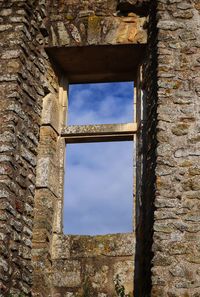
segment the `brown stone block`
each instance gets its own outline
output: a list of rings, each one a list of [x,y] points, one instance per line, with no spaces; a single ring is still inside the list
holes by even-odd
[[[49,247],[49,244],[47,242],[43,242],[35,241],[33,239],[33,244],[32,249],[34,257],[35,256],[37,256],[37,254],[39,251],[45,254]]]
[[[184,191],[199,191],[200,189],[199,177],[197,176],[198,177],[194,177],[186,180],[182,182],[182,186]]]
[[[190,248],[188,244],[183,242],[172,242],[174,243],[170,243],[168,247],[169,249],[169,254],[172,255],[180,255],[184,254],[185,255],[191,253],[191,252]]]
[[[177,136],[187,135],[188,134],[188,130],[190,125],[186,123],[178,123],[178,124],[172,127],[172,133],[176,135]]]
[[[46,189],[38,189],[36,190],[35,199],[34,220],[33,238],[33,242],[49,242],[51,234],[52,234],[53,230],[53,222],[55,211],[55,202],[57,198],[50,190]]]
[[[162,297],[166,297],[168,296],[164,288],[157,286],[153,286],[151,293],[151,297],[159,297],[157,296]]]
[[[48,125],[52,126],[57,132],[59,129],[59,107],[58,96],[57,96],[54,94],[48,94],[47,96],[43,98],[43,102],[42,119],[42,124]]]
[[[38,214],[36,214],[36,217],[34,221],[34,236],[32,237],[35,237],[35,231],[37,234],[37,230],[41,230],[43,229],[47,230],[47,232],[51,234],[52,232],[52,222],[51,218],[47,217],[48,216],[42,215],[38,216]]]
[[[134,263],[133,259],[126,260],[124,259],[120,261],[119,260],[117,261],[116,262],[113,267],[113,277],[115,280],[118,274],[119,278],[125,289],[126,294],[132,294],[129,296],[132,296],[133,288],[134,269]]]
[[[194,253],[186,257],[186,258],[188,262],[200,265],[200,251],[195,253]]]
[[[56,234],[62,234],[63,232],[63,197],[59,198],[58,200],[57,198],[55,209],[55,213],[54,220],[53,229]],[[60,195],[60,192],[59,193]]]
[[[39,188],[47,188],[51,190],[58,198],[59,195],[59,176],[60,172],[59,170],[59,166],[51,161],[51,157],[40,157],[37,162],[36,179],[36,187]]]
[[[49,209],[49,211],[52,211],[54,209],[54,205],[56,198],[56,197],[50,190],[46,189],[37,189],[35,195],[35,208],[41,210],[46,211],[44,210]]]
[[[57,145],[58,135],[55,131],[51,126],[42,126],[40,129],[40,135],[39,152],[39,156],[51,156],[53,159],[56,153]]]
[[[34,215],[38,222],[42,220],[42,218],[48,222],[49,221],[51,221],[54,214],[54,212],[55,202],[52,203],[50,200],[49,203],[48,207],[45,207],[43,203],[39,201],[36,201],[36,204],[34,210]],[[37,196],[43,199],[43,197],[39,195]],[[35,220],[36,222],[36,219]]]
[[[144,25],[146,21],[146,17],[140,18],[138,16],[134,15],[135,16],[131,16],[120,18],[121,17],[107,18],[106,20],[107,32],[105,36],[105,39],[106,43],[117,44],[115,43],[120,43],[125,44],[130,43],[135,44],[139,43],[144,44],[147,42],[147,33],[145,29],[144,30]]]
[[[64,46],[65,46],[69,44],[70,42],[70,38],[68,32],[64,23],[65,22],[57,22],[57,30],[58,34],[57,36],[52,25],[51,29],[53,45],[61,44],[59,45]]]
[[[54,272],[49,275],[49,280],[52,285],[56,287],[76,287],[81,285],[81,264],[79,261],[73,260],[68,260],[62,261],[64,260],[58,260],[60,261],[55,261],[54,260],[52,269],[53,271]]]
[[[154,226],[154,230],[158,232],[165,233],[170,233],[174,231],[175,229],[175,227],[173,226],[174,225],[167,222],[163,222],[155,221]]]
[[[156,252],[153,259],[153,264],[156,266],[167,266],[171,265],[173,261],[172,258],[167,255],[169,254],[165,254],[162,252]]]
[[[106,259],[106,257],[102,257],[94,259],[97,261],[93,261],[90,259],[83,262],[82,262],[85,279],[88,277],[93,285],[95,287],[101,290],[106,288],[107,285],[108,287],[109,277],[109,273],[113,268],[113,263],[115,263],[116,262],[112,259]]]
[[[200,166],[198,165],[197,165],[194,167],[189,168],[189,173],[191,176],[200,175]]]
[[[200,14],[200,3],[197,1],[196,0],[195,7],[199,12]]]
[[[49,235],[50,235],[48,231],[47,232],[47,228],[39,228],[39,226],[37,226],[38,229],[35,228],[33,235],[33,242],[37,243],[48,242],[49,240]]]
[[[70,236],[66,236],[54,234],[53,236],[52,251],[52,259],[69,259],[70,257],[70,247],[71,243]]]
[[[198,209],[197,211],[193,210],[193,211],[186,215],[185,219],[184,217],[185,221],[197,222],[196,223],[200,222],[200,212]]]
[[[164,208],[160,210],[158,210],[154,212],[154,216],[156,220],[172,219],[177,219],[178,217],[175,211],[173,210],[167,210],[165,207],[167,206],[164,206]]]
[[[191,19],[194,15],[192,10],[184,10],[180,11],[181,10],[177,11],[171,14],[176,18],[185,19]]]
[[[103,18],[96,16],[93,15],[88,17],[88,38],[88,43],[91,44],[98,44],[100,41],[101,35],[101,19]]]

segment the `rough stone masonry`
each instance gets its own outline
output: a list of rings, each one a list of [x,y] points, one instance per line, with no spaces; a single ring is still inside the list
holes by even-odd
[[[50,296],[79,297],[84,296],[86,288],[89,296],[106,297],[116,297],[112,278],[119,273],[127,293],[137,297],[151,296],[160,297],[200,297],[200,109],[200,86],[200,0],[84,0],[0,0],[0,137],[0,296]],[[71,81],[100,81],[125,80],[125,78],[134,80],[139,98],[142,90],[143,113],[137,136],[137,165],[140,172],[137,176],[136,202],[137,216],[133,233],[90,237],[86,236],[68,236],[63,234],[62,225],[64,160],[65,142],[61,135],[67,111],[67,83]],[[92,59],[84,73],[81,55],[84,51]]]

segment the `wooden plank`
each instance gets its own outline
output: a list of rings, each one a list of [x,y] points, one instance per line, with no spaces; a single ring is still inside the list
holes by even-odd
[[[129,123],[125,124],[113,124],[91,125],[77,125],[67,126],[62,129],[61,136],[65,138],[67,143],[75,143],[94,142],[117,141],[128,141],[133,140],[134,135],[137,131],[137,124],[135,123]]]

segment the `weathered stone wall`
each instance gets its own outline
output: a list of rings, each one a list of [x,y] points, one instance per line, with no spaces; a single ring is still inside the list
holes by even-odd
[[[16,295],[20,293],[28,295],[32,284],[31,249],[31,244],[33,221],[34,193],[35,185],[35,172],[40,120],[42,97],[49,92],[53,92],[56,87],[54,81],[54,75],[48,63],[48,58],[43,49],[45,43],[45,39],[41,30],[43,20],[46,16],[45,1],[11,1],[0,1],[0,45],[1,49],[0,54],[1,63],[0,68],[0,129],[1,133],[0,140],[0,250],[1,257],[0,264],[0,291],[1,296],[8,296],[9,293]]]
[[[123,16],[117,8],[118,0],[96,1],[84,1],[84,2],[76,0],[72,1],[67,4],[61,0],[56,1],[52,1],[49,8],[50,24],[50,41],[48,46],[81,46],[101,44],[117,44],[140,43],[146,43],[146,32],[143,28],[147,18],[138,15],[132,12],[132,13],[125,12]]]
[[[152,296],[199,296],[200,276],[199,268],[200,253],[199,249],[200,231],[199,227],[200,217],[200,205],[199,201],[200,193],[199,181],[200,139],[199,131],[200,123],[200,114],[199,87],[200,77],[199,73],[200,67],[199,55],[200,47],[200,5],[198,0],[189,1],[171,0],[167,2],[159,0],[157,9],[158,27],[158,77],[157,138],[156,187],[155,202],[153,248],[154,253],[152,273],[152,281],[153,287]]]
[[[144,92],[143,98],[144,102],[143,139],[142,143],[143,154],[143,185],[142,189],[140,215],[137,223],[136,254],[136,268],[135,291],[136,296],[199,296],[199,283],[200,279],[199,270],[199,214],[199,157],[200,153],[199,136],[200,115],[199,110],[199,37],[199,1],[186,1],[175,0],[171,1],[155,1],[151,3],[148,33],[148,43],[146,59],[143,68],[143,81],[142,88]]]
[[[0,290],[2,296],[23,294],[29,295],[33,280],[33,296],[65,296],[70,297],[77,293],[83,294],[82,288],[87,285],[92,295],[102,297],[112,296],[114,288],[111,282],[114,275],[121,272],[128,291],[133,277],[133,257],[135,240],[133,234],[115,235],[104,237],[90,237],[64,236],[62,232],[63,178],[64,143],[60,136],[60,129],[64,122],[67,105],[63,100],[66,95],[66,82],[57,81],[64,73],[52,59],[57,79],[44,49],[52,48],[94,45],[146,43],[146,17],[149,13],[147,7],[151,4],[148,33],[148,46],[144,63],[142,88],[144,92],[143,151],[143,185],[141,191],[141,205],[137,223],[137,240],[135,287],[135,296],[198,297],[200,284],[199,255],[199,211],[200,207],[199,168],[200,144],[199,129],[200,125],[199,98],[199,17],[200,9],[199,0],[164,0],[150,1],[146,0],[54,1],[0,0],[0,45],[1,49],[0,80],[0,201]],[[33,209],[35,216],[33,237],[32,241]],[[90,278],[88,284],[85,278],[87,274]],[[36,156],[37,158],[37,181],[36,178]],[[40,127],[40,142],[38,142]],[[31,259],[32,242],[32,265]]]
[[[118,274],[124,286],[127,294],[128,292],[132,297],[133,289],[134,265],[134,234],[132,233],[126,234],[117,234],[97,236],[67,236],[57,235],[54,241],[52,256],[53,263],[51,271],[49,271],[49,278],[52,288],[52,296],[84,296],[84,294],[88,296],[103,296],[116,297],[114,282]]]

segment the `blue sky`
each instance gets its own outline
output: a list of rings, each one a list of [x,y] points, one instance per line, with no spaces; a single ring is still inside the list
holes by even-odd
[[[66,149],[65,182],[64,218],[64,233],[69,234],[103,234],[123,232],[128,232],[132,230],[132,213],[133,203],[132,199],[133,177],[133,142],[108,142],[106,143],[72,144],[68,145]],[[113,83],[74,85],[70,85],[69,96],[69,101],[68,124],[73,125],[105,123],[124,123],[133,121],[133,83]]]

